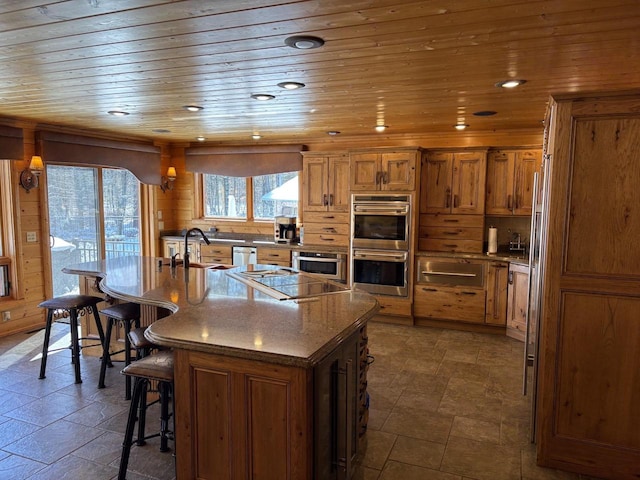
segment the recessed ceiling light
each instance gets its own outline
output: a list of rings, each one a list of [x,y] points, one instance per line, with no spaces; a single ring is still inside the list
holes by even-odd
[[[264,94],[253,94],[252,93],[251,98],[261,101],[266,101],[270,100],[275,99],[275,96],[274,95]]]
[[[114,110],[110,110],[112,111],[108,111],[107,113],[114,116],[125,116],[129,115],[129,112]]]
[[[335,136],[340,134],[341,133],[340,131],[332,130],[330,131],[328,131],[327,134],[331,136]]]
[[[300,35],[302,36],[292,36],[285,39],[285,44],[293,48],[306,50],[318,48],[324,45],[324,39],[317,37]]]
[[[257,134],[253,134],[252,137],[252,139],[257,140],[259,140],[261,137],[261,135]]]
[[[509,88],[514,88],[527,82],[525,81],[527,80],[517,79],[512,79],[500,82],[499,82],[495,84],[496,87]]]
[[[379,132],[384,132],[388,126],[386,125],[376,125],[375,128],[376,131]]]
[[[200,142],[206,141],[204,140],[207,139],[203,136],[200,136],[196,137],[196,140]]]
[[[288,90],[292,90],[299,89],[305,87],[305,84],[297,82],[283,82],[276,84],[280,87]]]
[[[457,130],[465,130],[465,129],[470,126],[466,124],[457,124],[453,127]]]
[[[484,117],[485,116],[492,116],[498,113],[495,111],[485,110],[487,111],[478,111],[473,113],[474,116]]]
[[[196,112],[200,111],[204,109],[205,108],[200,106],[194,105],[187,105],[183,106],[183,108],[191,112]]]

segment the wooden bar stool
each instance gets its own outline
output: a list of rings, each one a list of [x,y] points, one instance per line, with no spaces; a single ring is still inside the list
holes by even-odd
[[[140,325],[140,305],[135,303],[121,303],[104,308],[100,313],[107,317],[107,322],[99,380],[98,388],[105,388],[106,366],[113,367],[111,356],[124,352],[125,359],[124,360],[125,366],[131,364],[131,346],[129,336],[132,326],[137,329]],[[110,352],[110,341],[114,325],[121,323],[124,330],[124,347],[118,351]],[[131,397],[131,377],[126,377],[125,397],[128,401]]]
[[[79,337],[78,330],[78,320],[79,316],[93,314],[101,345],[104,345],[105,338],[97,307],[98,303],[104,301],[100,297],[84,295],[66,295],[47,300],[39,304],[39,307],[48,308],[39,379],[47,378],[45,374],[50,339],[51,329],[54,320],[54,313],[57,311],[65,311],[69,318],[70,331],[71,335],[71,343],[69,347],[71,350],[71,357],[75,372],[75,383],[82,383],[80,367],[80,353],[81,349],[80,340],[86,340],[91,338],[85,337]],[[95,345],[86,345],[86,347]]]
[[[149,438],[160,437],[160,451],[164,452],[169,451],[168,442],[173,433],[169,428],[169,421],[172,415],[169,411],[169,402],[173,403],[173,351],[161,351],[142,358],[131,363],[122,370],[123,374],[134,378],[134,386],[125,433],[118,476],[118,480],[125,480],[131,448],[134,443],[133,436],[136,420],[138,424],[138,434],[135,445],[144,445]],[[146,437],[145,432],[147,401],[147,395],[152,381],[156,381],[159,395],[160,409],[160,432]]]

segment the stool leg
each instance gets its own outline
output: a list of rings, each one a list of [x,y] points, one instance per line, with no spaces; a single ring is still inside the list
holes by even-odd
[[[71,341],[72,361],[73,365],[74,363],[75,377],[75,383],[77,384],[82,383],[80,367],[80,350],[78,329],[77,308],[69,308],[70,318]]]
[[[39,379],[45,379],[45,374],[50,336],[53,318],[53,310],[48,308],[47,316],[43,346]]]
[[[99,314],[97,304],[95,304],[90,307],[93,313],[94,319],[100,340],[101,344],[104,345],[105,343],[105,336]],[[106,364],[110,367],[114,367],[109,356],[108,364]],[[110,342],[110,336],[109,339]]]
[[[125,367],[131,363],[131,346],[129,337],[129,333],[131,330],[131,320],[124,320],[123,324],[125,332],[124,338],[125,348]],[[131,397],[131,378],[128,374],[125,379],[125,399],[130,401]]]
[[[110,358],[110,352],[109,352],[112,329],[113,319],[108,317],[107,322],[107,327],[105,337],[103,344],[103,350],[101,362],[101,366],[98,385],[98,388],[105,388],[105,383],[104,383],[106,372],[107,365],[111,363]],[[129,376],[126,377],[129,379]]]
[[[142,400],[143,396],[146,396],[146,389],[147,379],[136,377],[134,384],[133,391],[125,433],[119,469],[118,480],[125,480],[127,470],[131,447],[133,444],[133,434],[135,426],[138,407]]]
[[[138,403],[139,406],[138,411],[138,437],[136,441],[136,445],[141,446],[146,444],[145,437],[146,418],[147,398],[147,394],[150,383],[150,379],[144,379],[143,384],[141,390],[141,397]],[[138,381],[136,377],[136,382]]]
[[[169,414],[169,404],[171,393],[171,385],[166,382],[160,382],[158,386],[160,397],[161,414],[160,415],[160,451],[165,452],[169,451],[168,444],[169,422],[170,415]]]

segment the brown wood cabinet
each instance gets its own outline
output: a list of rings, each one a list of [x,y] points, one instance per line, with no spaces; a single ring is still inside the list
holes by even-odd
[[[513,264],[509,264],[508,277],[509,277],[508,286],[507,323],[506,335],[519,340],[524,341],[525,337],[527,316],[528,301],[529,267],[525,265]]]
[[[381,151],[352,152],[350,156],[351,176],[350,191],[414,191],[416,187],[416,170],[421,152],[419,149],[409,149],[405,150]]]
[[[530,216],[532,211],[532,205],[534,173],[540,170],[542,157],[542,150],[491,150],[488,155],[487,170],[485,213],[489,215],[513,215]]]
[[[228,245],[217,245],[213,243],[209,245],[201,245],[200,250],[200,254],[201,262],[206,263],[211,263],[232,264],[232,246]]]
[[[542,465],[579,472],[590,476],[614,479],[640,478],[640,339],[640,251],[637,247],[640,229],[640,93],[612,96],[581,96],[577,98],[560,97],[552,99],[548,156],[545,172],[549,172],[549,207],[544,214],[547,230],[543,267],[540,360],[538,387],[538,460]]]
[[[486,279],[486,294],[485,323],[490,325],[505,326],[507,319],[507,296],[509,272],[509,264],[505,262],[497,262],[492,261],[487,262]]]
[[[303,152],[303,163],[302,204],[303,212],[348,212],[350,207],[349,188],[349,176],[350,170],[348,153],[311,153]]]
[[[477,151],[454,152],[442,151],[428,151],[422,162],[421,180],[420,213],[437,214],[483,214],[485,202],[486,151]]]
[[[419,221],[419,250],[424,251],[467,252],[481,252],[483,247],[484,215],[458,215],[436,214],[420,214]]]
[[[432,285],[416,284],[414,288],[414,316],[432,319],[456,321],[474,323],[484,323],[485,317],[485,290],[481,287],[467,287],[439,285]]]
[[[350,218],[349,213],[329,212],[324,213],[316,212],[312,212],[304,214],[304,245],[333,246],[348,247],[350,239]]]
[[[257,263],[260,264],[277,265],[291,267],[291,250],[282,248],[257,247]]]

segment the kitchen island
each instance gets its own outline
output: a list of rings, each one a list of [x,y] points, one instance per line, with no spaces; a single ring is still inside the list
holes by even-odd
[[[175,349],[176,460],[179,479],[231,479],[248,478],[277,479],[348,478],[366,413],[363,409],[366,402],[366,323],[377,311],[377,301],[367,293],[348,290],[344,286],[276,266],[252,265],[229,270],[159,266],[156,258],[124,257],[69,266],[64,272],[100,278],[101,289],[114,298],[170,309],[173,314],[152,324],[146,332],[151,341]],[[319,283],[327,285],[319,290],[312,288],[284,298],[254,284],[255,276],[248,276],[249,281],[238,280],[238,274],[263,271],[275,289],[283,290],[282,285]]]

